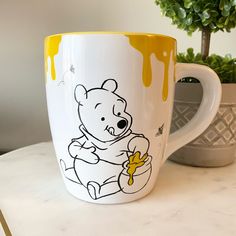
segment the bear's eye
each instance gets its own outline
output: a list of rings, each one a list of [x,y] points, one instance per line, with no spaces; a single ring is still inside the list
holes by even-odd
[[[101,121],[105,121],[105,117],[101,117]]]
[[[119,112],[118,111],[117,116],[120,116],[122,114]]]

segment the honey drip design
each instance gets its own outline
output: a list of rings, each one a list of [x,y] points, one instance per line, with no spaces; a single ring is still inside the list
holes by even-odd
[[[152,80],[151,55],[152,54],[154,54],[158,60],[164,63],[164,78],[162,92],[162,97],[163,101],[166,101],[168,97],[168,91],[169,65],[171,60],[171,56],[173,56],[174,45],[175,42],[173,40],[166,37],[158,37],[154,35],[126,35],[129,39],[129,41],[130,45],[141,53],[143,57],[143,63],[142,78],[144,86],[147,87],[151,86]]]
[[[56,36],[52,36],[46,39],[45,46],[45,69],[47,73],[48,71],[48,62],[47,64],[48,57],[50,57],[51,67],[50,69],[51,75],[52,80],[56,80],[56,76],[55,63],[54,58],[55,60],[55,55],[58,54],[59,47],[61,40],[61,36],[59,35],[54,35]]]
[[[147,160],[148,155],[147,153],[142,156],[144,157],[141,157],[141,153],[138,151],[133,154],[134,155],[129,156],[129,163],[127,164],[128,168],[127,172],[129,175],[128,185],[130,185],[130,186],[134,183],[134,179],[133,176],[136,171],[137,168],[143,166],[145,162],[146,158]]]

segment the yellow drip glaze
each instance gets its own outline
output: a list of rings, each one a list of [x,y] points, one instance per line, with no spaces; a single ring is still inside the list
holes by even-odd
[[[143,61],[142,78],[144,86],[147,87],[151,86],[152,80],[151,55],[154,54],[158,60],[164,63],[164,76],[162,92],[162,97],[163,101],[166,101],[168,97],[168,93],[169,65],[171,60],[172,60],[171,56],[173,57],[175,54],[175,42],[176,41],[171,38],[167,37],[159,37],[155,35],[126,35],[129,39],[129,41],[130,45],[141,53],[143,57]]]
[[[50,71],[51,69],[51,76],[52,80],[56,80],[56,76],[55,63],[54,58],[57,53],[58,53],[59,47],[61,40],[62,36],[60,35],[56,35],[51,37],[46,38],[45,43],[45,69],[47,73],[48,71],[48,63],[47,61],[49,56],[50,58],[51,66]]]
[[[133,176],[136,171],[137,168],[143,166],[145,162],[146,158],[147,160],[148,155],[147,153],[142,156],[144,157],[141,157],[141,153],[138,151],[133,154],[134,155],[129,156],[129,162],[127,166],[128,166],[128,168],[127,172],[129,175],[128,185],[132,185],[134,182]]]

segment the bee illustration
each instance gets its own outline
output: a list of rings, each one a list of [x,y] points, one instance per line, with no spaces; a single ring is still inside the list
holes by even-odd
[[[70,70],[72,73],[75,73],[75,69],[73,65],[71,65]]]
[[[68,72],[70,72],[74,74],[75,74],[75,67],[71,64],[70,68],[68,69],[70,70],[65,71],[61,81],[59,81],[58,86],[66,84],[65,83],[65,77]]]
[[[157,136],[155,137],[159,136],[163,134],[164,124],[164,122],[158,129],[158,131],[155,136]]]

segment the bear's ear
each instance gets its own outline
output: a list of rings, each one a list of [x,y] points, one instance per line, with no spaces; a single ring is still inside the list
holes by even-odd
[[[105,89],[112,92],[115,92],[118,86],[116,81],[113,79],[107,79],[109,80],[105,80],[102,85],[101,88]]]
[[[87,99],[88,95],[87,96],[87,91],[85,87],[82,85],[80,84],[76,86],[74,93],[75,100],[81,105],[83,105],[83,101]]]

